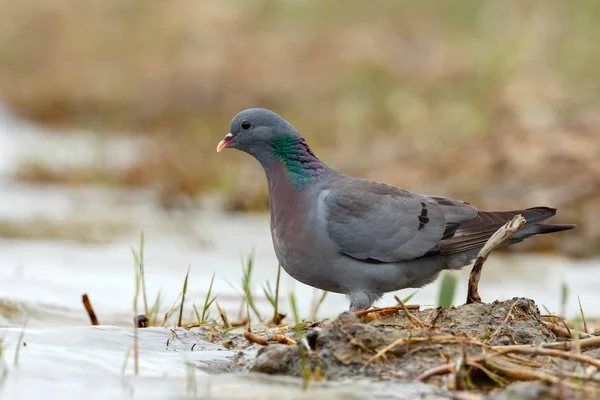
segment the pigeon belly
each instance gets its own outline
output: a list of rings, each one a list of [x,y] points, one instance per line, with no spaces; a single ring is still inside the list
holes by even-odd
[[[315,205],[308,201],[302,190],[291,186],[281,170],[272,170],[269,179],[269,191],[271,226],[271,232],[275,252],[279,262],[284,270],[295,279],[310,286],[324,290],[340,293],[344,291],[334,270],[334,260],[339,258],[339,252],[333,247],[332,243],[319,237],[318,228],[307,216]]]

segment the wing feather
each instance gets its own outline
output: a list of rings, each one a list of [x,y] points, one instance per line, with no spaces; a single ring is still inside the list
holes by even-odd
[[[421,257],[437,246],[442,239],[448,236],[448,230],[455,230],[460,223],[471,219],[477,214],[477,210],[466,203],[452,199],[440,197],[431,197],[411,192],[378,182],[347,177],[331,183],[324,189],[330,192],[321,199],[325,212],[326,228],[331,239],[335,242],[342,253],[357,259],[384,262],[397,262]]]

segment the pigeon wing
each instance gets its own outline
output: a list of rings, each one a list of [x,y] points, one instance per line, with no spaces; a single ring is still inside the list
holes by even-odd
[[[472,219],[477,213],[476,209],[468,204],[454,199],[421,195],[378,182],[347,177],[331,183],[325,188],[326,195],[322,197],[326,229],[329,236],[337,245],[340,252],[357,259],[378,262],[396,262],[415,259],[424,255],[436,247],[441,240],[452,235],[461,222]]]

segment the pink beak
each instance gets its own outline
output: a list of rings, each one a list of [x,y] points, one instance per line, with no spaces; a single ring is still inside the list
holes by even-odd
[[[230,133],[229,133],[218,143],[217,148],[217,152],[220,152],[228,147],[234,136]]]

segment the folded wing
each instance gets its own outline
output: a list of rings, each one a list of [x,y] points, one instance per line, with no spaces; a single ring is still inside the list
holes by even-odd
[[[375,262],[397,262],[419,258],[435,248],[445,238],[451,237],[461,223],[473,219],[477,214],[477,209],[466,203],[445,197],[433,197],[422,195],[377,182],[347,177],[333,182],[325,188],[328,192],[322,199],[327,231],[330,237],[338,246],[340,252],[357,259]]]

